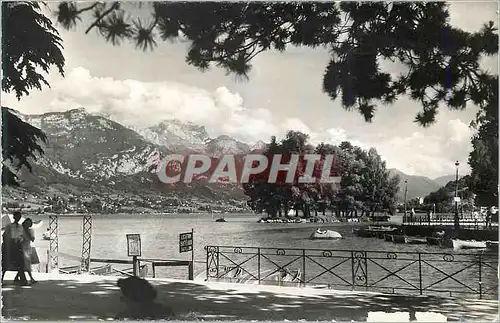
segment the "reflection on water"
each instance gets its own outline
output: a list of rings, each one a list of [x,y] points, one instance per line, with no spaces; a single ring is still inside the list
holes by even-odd
[[[194,229],[195,260],[201,262],[196,264],[195,273],[200,274],[205,271],[206,253],[204,247],[208,245],[231,246],[320,249],[391,251],[440,252],[445,251],[437,246],[395,244],[374,238],[360,238],[352,235],[352,228],[357,224],[278,224],[256,223],[260,216],[250,215],[225,215],[226,223],[217,223],[208,215],[116,215],[111,216],[103,215],[93,217],[91,258],[120,259],[127,259],[126,233],[141,233],[143,258],[190,260],[190,253],[179,254],[179,234]],[[59,221],[59,252],[80,257],[82,246],[82,217],[61,217]],[[339,240],[310,240],[309,235],[319,226],[340,232],[345,239]],[[159,268],[157,272],[159,277],[185,278],[187,274],[186,268]],[[41,235],[46,228],[40,228],[37,233],[37,247],[48,247],[48,241],[41,241]],[[73,265],[76,261],[60,257],[60,265]],[[454,253],[450,248],[444,252]],[[32,217],[37,220],[43,217]],[[46,218],[45,224],[49,224]]]

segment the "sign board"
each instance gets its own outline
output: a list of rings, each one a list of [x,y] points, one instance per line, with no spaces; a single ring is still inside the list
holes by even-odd
[[[141,256],[141,241],[140,234],[128,234],[126,235],[127,239],[128,251],[128,256]]]
[[[193,232],[190,232],[186,233],[181,233],[179,236],[179,251],[180,253],[192,251],[193,249]]]

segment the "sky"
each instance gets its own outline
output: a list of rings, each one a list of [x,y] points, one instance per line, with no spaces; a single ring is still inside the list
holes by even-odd
[[[184,42],[160,42],[154,52],[143,52],[127,42],[116,47],[106,42],[96,32],[84,33],[85,21],[72,31],[66,31],[57,25],[64,43],[64,53],[66,60],[65,79],[54,71],[47,76],[51,87],[35,92],[18,102],[12,94],[2,93],[2,104],[27,114],[37,114],[52,111],[62,111],[83,107],[91,113],[104,113],[126,125],[147,127],[169,118],[204,125],[212,137],[224,134],[250,144],[260,140],[267,142],[273,134],[281,138],[288,129],[309,133],[312,143],[327,142],[335,144],[347,140],[364,148],[375,147],[390,168],[396,168],[410,175],[420,175],[434,178],[455,173],[455,161],[460,161],[459,174],[470,173],[466,158],[471,149],[470,139],[474,132],[468,126],[477,110],[470,106],[464,111],[451,111],[441,108],[436,123],[427,129],[412,122],[420,106],[404,96],[391,105],[378,107],[373,123],[367,123],[357,112],[345,111],[338,102],[331,101],[322,90],[322,77],[330,56],[324,49],[292,48],[283,53],[265,52],[254,58],[248,81],[243,81],[217,68],[202,72],[184,62],[189,44]],[[451,24],[472,32],[489,20],[498,21],[498,4],[494,2],[453,2],[450,8]],[[498,73],[498,56],[485,60],[484,67]],[[146,6],[138,10],[148,10]]]

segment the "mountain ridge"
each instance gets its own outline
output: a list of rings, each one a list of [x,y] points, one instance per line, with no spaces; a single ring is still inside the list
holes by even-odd
[[[46,153],[35,166],[35,174],[42,174],[49,183],[66,180],[78,186],[78,181],[95,183],[112,187],[121,183],[129,188],[136,181],[139,191],[142,186],[147,191],[155,192],[158,180],[154,172],[162,156],[168,153],[204,153],[216,158],[226,154],[242,155],[263,150],[267,145],[262,139],[253,144],[241,142],[227,135],[221,135],[215,138],[211,138],[205,127],[189,122],[184,122],[174,119],[164,120],[155,125],[144,128],[137,128],[126,126],[101,114],[88,113],[83,107],[65,111],[28,115],[14,110],[15,114],[25,121],[39,128],[47,134],[49,141],[45,147]],[[401,179],[398,199],[404,200],[405,178],[408,182],[407,199],[424,196],[442,187],[439,181],[443,181],[451,175],[442,176],[434,180],[424,176],[412,176],[396,169],[389,169],[392,175],[399,175]],[[43,182],[24,173],[24,178],[29,178],[29,182],[43,186]],[[236,187],[226,187],[224,195],[228,190],[241,197],[241,193]]]

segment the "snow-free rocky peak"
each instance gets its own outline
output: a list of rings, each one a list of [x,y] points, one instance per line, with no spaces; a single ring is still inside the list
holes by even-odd
[[[250,152],[250,148],[248,144],[238,141],[226,135],[222,135],[218,137],[207,142],[206,147],[206,153],[211,156],[216,158],[226,154],[240,155],[241,154],[247,154]]]
[[[142,129],[137,129],[137,132],[141,135],[148,141],[155,144],[167,147],[173,150],[181,150],[188,149],[197,151],[202,150],[205,143],[208,140],[209,136],[204,126],[200,126],[190,122],[183,122],[173,119],[164,121],[156,125]]]
[[[47,135],[48,141],[45,148],[45,154],[38,164],[53,169],[62,174],[75,178],[85,178],[95,180],[107,179],[119,176],[126,176],[149,171],[157,164],[160,158],[168,150],[143,140],[141,136],[134,131],[104,117],[88,113],[83,109],[74,109],[64,112],[54,112],[37,115],[22,115],[25,121],[41,129]]]

